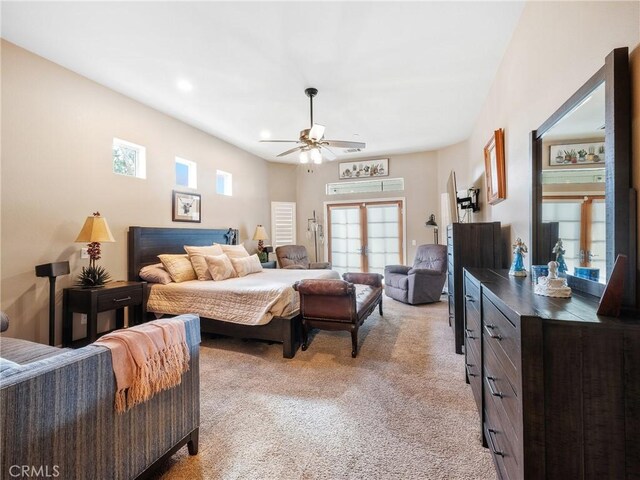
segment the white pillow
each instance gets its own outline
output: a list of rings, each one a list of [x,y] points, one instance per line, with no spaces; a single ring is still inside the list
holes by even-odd
[[[228,245],[220,244],[223,251],[230,259],[237,258],[242,258],[249,257],[249,254],[243,245]]]
[[[211,274],[209,273],[207,264],[204,258],[205,255],[220,255],[224,253],[218,243],[210,246],[184,246],[185,251],[188,253],[193,268],[197,276],[198,280],[204,281],[212,279]]]
[[[221,255],[209,255],[203,256],[206,262],[211,276],[214,281],[219,281],[238,276],[229,258],[225,253]]]
[[[142,268],[139,273],[140,278],[148,282],[152,283],[167,284],[172,282],[172,279],[170,275],[164,267],[162,263],[156,263],[158,264],[149,265]]]
[[[263,268],[257,254],[255,254],[250,256],[241,258],[230,258],[231,262],[238,276],[242,277],[250,274],[262,272]]]
[[[177,283],[197,279],[197,276],[187,255],[163,254],[158,256],[163,266],[169,273],[173,281]]]

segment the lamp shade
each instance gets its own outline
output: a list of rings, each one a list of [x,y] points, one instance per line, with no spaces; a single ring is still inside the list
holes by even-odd
[[[106,220],[105,218],[98,215],[86,217],[87,218],[82,228],[75,241],[76,242],[84,242],[89,243],[94,242],[98,242],[102,243],[107,242],[115,242]]]
[[[262,225],[257,225],[253,238],[253,240],[266,240],[269,238],[265,229]]]

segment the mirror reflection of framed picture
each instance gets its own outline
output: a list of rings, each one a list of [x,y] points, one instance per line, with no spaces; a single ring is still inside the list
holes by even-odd
[[[494,205],[500,202],[506,198],[505,158],[504,143],[504,130],[500,129],[495,131],[490,140],[484,148],[485,168],[485,174],[487,194],[487,200],[489,204]]]
[[[192,193],[179,192],[174,190],[173,192],[172,213],[172,221],[177,222],[184,222],[201,223],[201,195]]]

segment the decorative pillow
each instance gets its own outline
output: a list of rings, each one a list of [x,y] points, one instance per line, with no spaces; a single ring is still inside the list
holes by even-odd
[[[225,254],[220,255],[209,255],[203,256],[206,262],[211,276],[215,281],[221,281],[229,278],[238,277],[229,257]]]
[[[0,311],[0,332],[3,332],[7,330],[9,326],[9,318],[6,314],[5,312]]]
[[[174,282],[178,283],[191,280],[195,280],[197,276],[187,255],[162,254],[158,256],[163,266],[168,272]]]
[[[242,258],[249,257],[249,254],[243,245],[226,245],[220,244],[223,251],[230,259],[237,258]]]
[[[238,276],[242,277],[250,274],[262,272],[263,268],[257,254],[255,254],[250,256],[241,258],[230,258],[231,262]]]
[[[161,284],[165,285],[172,282],[172,278],[165,268],[164,268],[162,263],[158,263],[153,265],[149,265],[142,268],[139,273],[139,277],[148,282]]]
[[[210,246],[184,246],[185,251],[188,253],[193,268],[196,273],[198,280],[204,281],[212,279],[211,274],[209,273],[207,264],[204,258],[205,255],[220,255],[224,253],[220,245],[215,244]]]

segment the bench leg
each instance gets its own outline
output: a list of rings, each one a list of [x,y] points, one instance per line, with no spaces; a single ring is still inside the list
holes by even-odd
[[[355,325],[351,327],[352,348],[352,352],[351,354],[352,358],[356,358],[358,351],[358,327],[359,326]]]
[[[306,351],[308,347],[308,327],[305,319],[303,319],[302,322],[302,341],[301,350]]]
[[[383,313],[383,301],[381,296],[379,303],[379,313],[382,317]]]

